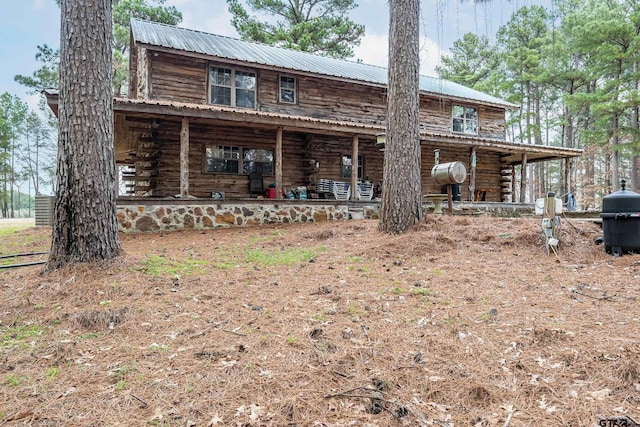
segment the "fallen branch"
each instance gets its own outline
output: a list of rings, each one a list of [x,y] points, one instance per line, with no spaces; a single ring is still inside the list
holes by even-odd
[[[246,334],[240,333],[233,330],[225,329],[220,328],[219,330],[225,332],[233,334],[240,336],[247,336]]]
[[[408,414],[410,414],[418,420],[418,416],[406,407],[396,402],[383,398],[382,394],[379,390],[365,387],[358,387],[340,393],[325,395],[325,398],[349,398],[368,399],[372,401],[372,403],[378,403],[382,402],[393,405],[398,408],[396,412],[390,410],[381,405],[377,407],[392,414],[395,418],[399,419]],[[364,395],[352,394],[350,393],[358,390],[371,391],[371,395]]]
[[[146,407],[148,406],[148,403],[139,397],[132,393],[131,392],[131,396],[140,402]]]
[[[503,427],[508,427],[513,416],[516,411],[515,412],[515,408],[513,408],[509,413],[509,414],[503,425]]]
[[[614,301],[612,296],[607,296],[605,295],[600,297],[591,295],[585,293],[579,292],[580,291],[574,289],[572,292],[573,293],[587,297],[598,300]]]
[[[368,341],[371,342],[371,339],[368,333],[368,327],[364,325],[362,325],[362,329],[364,333],[367,338]]]

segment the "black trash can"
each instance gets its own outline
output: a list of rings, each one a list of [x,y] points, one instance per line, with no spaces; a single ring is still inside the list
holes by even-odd
[[[455,201],[461,201],[461,184],[457,183],[453,184],[448,184],[451,185],[452,193],[452,200]],[[446,194],[447,194],[447,187],[446,185],[441,187],[441,193]]]
[[[635,253],[640,252],[640,194],[625,189],[625,182],[623,181],[621,190],[604,197],[603,200],[601,216],[603,225],[604,237],[604,243],[606,252],[615,256],[621,256],[626,253]]]

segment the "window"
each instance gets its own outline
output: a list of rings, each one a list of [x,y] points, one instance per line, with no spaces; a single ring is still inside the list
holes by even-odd
[[[254,173],[264,175],[274,175],[273,168],[274,163],[272,150],[235,147],[227,146],[212,146],[206,147],[205,158],[205,173],[221,173],[244,174],[248,175]]]
[[[342,178],[350,178],[352,169],[352,159],[351,155],[343,155],[341,164]],[[363,172],[364,168],[363,166],[364,160],[362,155],[358,155],[358,167],[357,176],[359,180],[362,180],[364,175]]]
[[[217,67],[211,67],[209,76],[210,84],[210,101],[212,104],[233,106],[238,107],[255,108],[256,104],[256,73],[225,68]]]
[[[240,148],[227,146],[218,146],[214,147],[206,147],[206,161],[205,172],[216,173],[238,173],[239,169]]]
[[[452,131],[456,133],[473,134],[478,134],[478,114],[476,108],[460,106],[461,105],[454,105],[453,108]]]
[[[280,78],[280,102],[285,103],[289,103],[296,104],[296,81],[294,77],[282,76]]]
[[[248,175],[250,174],[273,175],[273,153],[271,150],[263,149],[245,149],[243,151],[243,173]]]

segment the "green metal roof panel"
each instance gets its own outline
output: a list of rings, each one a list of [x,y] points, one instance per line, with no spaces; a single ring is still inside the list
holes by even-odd
[[[227,59],[274,67],[288,70],[305,72],[374,84],[387,85],[387,68],[351,61],[335,59],[304,52],[261,44],[174,26],[133,19],[131,25],[134,42],[149,45],[179,50]],[[427,93],[510,107],[517,107],[503,100],[453,82],[429,76],[420,76],[420,90]]]

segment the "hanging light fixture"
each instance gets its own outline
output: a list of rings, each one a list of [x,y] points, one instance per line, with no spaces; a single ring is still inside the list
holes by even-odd
[[[385,133],[381,133],[376,135],[376,146],[380,151],[384,151],[386,143],[386,135]]]

